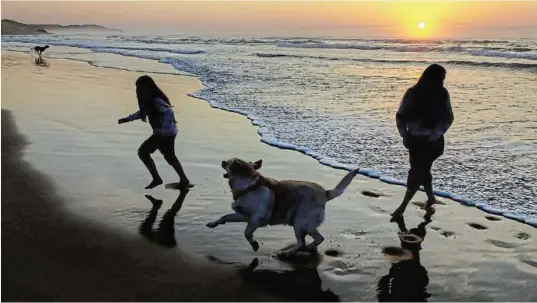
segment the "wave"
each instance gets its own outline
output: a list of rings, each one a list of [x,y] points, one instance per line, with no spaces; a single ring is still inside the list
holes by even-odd
[[[226,38],[204,37],[193,36],[187,37],[177,37],[163,36],[159,37],[151,36],[137,36],[115,35],[110,35],[106,38],[121,39],[127,41],[133,41],[147,43],[161,43],[165,44],[170,43],[174,44],[203,42],[210,43],[235,44],[267,43],[269,44],[283,42],[292,44],[325,43],[335,42],[362,43],[378,43],[401,44],[426,44],[433,45],[456,44],[476,44],[483,45],[506,44],[512,43],[515,41],[503,40],[477,40],[469,39],[457,40],[447,39],[443,40],[433,39],[377,39],[355,38],[346,38],[324,37],[315,38],[307,37],[267,37],[255,38],[233,37]]]
[[[229,38],[194,37],[151,37],[129,36],[121,36],[113,35],[106,38],[114,39],[118,39],[125,42],[132,42],[148,44],[171,44],[169,45],[178,44],[210,44],[208,45],[217,44],[242,45],[257,44],[275,44],[282,41],[281,39],[252,38],[233,37]],[[311,42],[315,40],[307,40]]]
[[[106,47],[102,47],[98,46],[100,47],[91,47],[90,49],[97,51],[102,50],[123,50],[144,51],[165,52],[179,54],[191,55],[196,54],[201,54],[205,52],[201,50],[184,50],[161,48],[155,48],[133,47],[118,47],[114,46]]]
[[[504,44],[512,42],[513,41],[503,40],[492,40],[494,39],[486,40],[478,40],[470,39],[467,39],[463,40],[446,40],[452,43],[461,44],[469,43],[476,44]]]
[[[470,51],[470,55],[471,54],[475,56],[496,57],[511,58],[518,59],[537,60],[537,52],[531,52],[527,51],[519,52],[507,51],[509,52],[500,51],[480,50],[476,50],[474,51]]]
[[[450,65],[458,65],[482,67],[508,68],[513,69],[527,69],[537,71],[537,64],[509,62],[489,62],[467,61],[455,60],[437,61],[415,60],[398,60],[378,59],[356,58],[343,58],[333,57],[317,56],[299,55],[279,53],[256,53],[255,55],[262,58],[287,57],[292,58],[298,58],[328,60],[345,60],[359,62],[384,63],[387,64],[430,64],[434,63]]]
[[[452,46],[442,45],[436,45],[426,44],[422,45],[418,44],[412,44],[404,45],[363,43],[359,44],[355,43],[328,43],[324,42],[316,43],[309,43],[283,42],[276,45],[279,47],[284,48],[326,49],[355,50],[382,50],[398,52],[445,52],[468,53],[478,55],[485,54],[481,56],[493,56],[491,55],[487,55],[488,50],[496,51],[500,54],[505,52],[505,57],[510,58],[535,59],[537,55],[533,54],[528,54],[526,52],[537,51],[537,48],[525,47],[494,47],[477,50],[473,47],[469,46],[451,45]],[[517,56],[517,52],[522,54]],[[513,53],[512,57],[508,56]]]

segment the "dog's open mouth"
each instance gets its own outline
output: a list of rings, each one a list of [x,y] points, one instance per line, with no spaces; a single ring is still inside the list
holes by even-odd
[[[224,178],[228,179],[229,177],[228,173],[224,173],[223,176]]]

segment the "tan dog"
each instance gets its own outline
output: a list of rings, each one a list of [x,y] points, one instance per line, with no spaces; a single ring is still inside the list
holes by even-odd
[[[234,200],[232,207],[235,213],[226,215],[215,221],[208,223],[207,227],[213,228],[221,224],[232,222],[248,222],[247,226],[243,234],[256,252],[260,246],[253,238],[253,234],[257,228],[269,225],[280,225],[284,224],[293,226],[297,243],[294,247],[282,253],[286,257],[291,257],[301,250],[314,251],[325,240],[317,229],[323,223],[325,214],[325,203],[341,195],[351,182],[359,170],[350,171],[333,190],[326,190],[321,186],[313,182],[286,180],[279,181],[263,176],[257,171],[262,166],[262,160],[252,163],[236,158],[221,162],[222,166],[226,171],[224,177],[229,179],[229,184],[232,191]],[[314,240],[306,246],[305,241],[306,235],[310,235]]]

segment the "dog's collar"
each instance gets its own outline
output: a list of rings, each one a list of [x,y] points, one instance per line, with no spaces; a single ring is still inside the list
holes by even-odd
[[[247,193],[255,190],[259,187],[261,186],[260,177],[261,176],[258,176],[244,189],[233,192],[233,199],[236,201]]]

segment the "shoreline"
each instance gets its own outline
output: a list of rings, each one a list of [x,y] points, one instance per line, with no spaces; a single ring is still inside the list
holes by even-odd
[[[397,230],[389,220],[389,211],[399,204],[405,190],[358,175],[342,197],[331,202],[327,207],[327,219],[320,230],[327,238],[320,249],[326,254],[308,268],[280,262],[269,255],[294,240],[291,229],[275,227],[260,230],[256,235],[261,245],[260,252],[253,253],[242,236],[244,224],[231,224],[212,230],[206,229],[205,223],[229,212],[229,191],[218,162],[229,157],[238,157],[252,161],[263,158],[263,174],[280,179],[311,180],[328,187],[335,185],[344,174],[298,153],[274,148],[259,141],[258,134],[249,121],[240,115],[215,111],[208,103],[185,96],[202,85],[194,78],[151,74],[177,106],[180,135],[177,139],[178,155],[188,175],[197,185],[190,193],[174,223],[178,251],[152,249],[151,259],[161,259],[160,254],[170,255],[170,264],[183,264],[181,251],[245,268],[258,258],[261,266],[249,276],[249,281],[261,289],[288,299],[320,301],[327,288],[345,301],[376,301],[376,285],[389,271],[389,262],[382,258],[381,248],[398,243]],[[140,223],[150,210],[150,203],[142,196],[149,193],[167,204],[176,199],[177,192],[162,189],[142,191],[148,176],[136,157],[136,149],[148,130],[144,123],[133,124],[126,128],[116,128],[116,118],[133,109],[133,82],[139,73],[105,69],[96,69],[84,63],[50,59],[50,68],[36,67],[26,61],[24,56],[3,53],[8,64],[3,70],[8,77],[4,77],[3,106],[14,110],[22,131],[33,143],[24,156],[34,167],[50,176],[58,186],[67,217],[72,213],[114,231],[126,231],[137,236]],[[534,301],[536,297],[531,288],[521,289],[516,287],[527,284],[537,276],[535,229],[511,220],[489,219],[481,211],[439,198],[445,203],[436,206],[437,211],[427,229],[427,237],[421,253],[421,263],[427,270],[430,281],[427,289],[433,301],[468,300],[486,301],[511,299]],[[410,229],[420,222],[424,212],[419,208],[424,195],[419,193],[405,214]],[[163,176],[166,181],[174,176],[160,156],[155,156],[156,164],[163,169]],[[501,282],[489,273],[500,271],[511,279]],[[75,262],[80,251],[70,250],[62,254]],[[65,106],[70,109],[68,113],[46,110]],[[117,247],[115,252],[131,254],[122,247]],[[366,195],[367,191],[381,195]],[[194,270],[196,262],[188,268]],[[144,240],[143,245],[153,245]]]
[[[186,74],[177,74],[162,72],[151,72],[141,71],[145,73],[160,74],[174,76],[179,76],[194,77],[202,83],[203,87],[193,92],[188,92],[187,96],[204,101],[214,109],[237,114],[246,118],[250,121],[251,125],[255,127],[260,141],[269,146],[285,150],[290,150],[312,158],[322,165],[338,170],[351,171],[359,167],[358,165],[344,164],[323,156],[310,149],[292,144],[285,143],[266,137],[262,129],[265,125],[260,122],[256,116],[244,111],[231,109],[225,106],[219,105],[216,101],[212,101],[196,95],[201,90],[208,86],[202,81],[199,75],[191,74],[176,68],[172,63],[160,60],[144,59],[157,62],[159,64],[170,65],[175,69]],[[474,200],[466,198],[458,194],[435,189],[434,192],[437,197],[448,199],[465,206],[473,207],[487,214],[501,216],[504,218],[512,220],[537,228],[537,218],[528,217],[525,215],[491,206],[482,201]],[[395,186],[406,187],[406,181],[397,179],[383,174],[376,170],[360,168],[359,174],[372,179],[376,179],[384,183]],[[119,68],[93,65],[91,61],[67,58],[58,58],[54,60],[69,60],[79,62],[83,62],[95,68],[103,68],[133,72],[141,72]],[[139,59],[141,57],[117,54],[115,55]],[[28,52],[22,51],[9,50],[8,52],[22,53],[25,54]],[[87,50],[89,49],[83,47],[69,46],[74,48]],[[89,50],[94,53],[102,53],[90,49]],[[423,187],[420,187],[419,191],[424,192]]]
[[[240,115],[248,119],[253,127],[255,127],[261,142],[272,147],[284,150],[290,150],[312,158],[322,165],[338,170],[351,171],[359,167],[360,165],[344,164],[321,155],[314,151],[308,148],[289,143],[285,143],[265,137],[262,128],[266,126],[260,122],[256,116],[244,111],[231,109],[226,106],[220,105],[215,101],[209,100],[199,96],[196,94],[202,89],[186,94],[193,98],[205,101],[214,109],[232,113]],[[528,225],[537,228],[537,218],[529,218],[524,215],[493,207],[484,202],[470,199],[457,194],[436,189],[433,189],[435,196],[453,201],[465,206],[474,207],[487,214],[496,215]],[[407,186],[406,181],[397,179],[387,175],[385,175],[374,169],[367,169],[359,168],[359,174],[391,185],[405,187]],[[201,82],[204,88],[208,86],[202,79],[200,79],[199,75],[193,75]],[[172,65],[175,69],[175,67],[172,63],[157,61],[160,63]],[[424,192],[423,186],[420,186],[419,191]],[[135,56],[126,56],[133,57],[138,58]],[[182,72],[187,72],[177,69]],[[125,55],[117,54],[121,56]]]
[[[359,167],[358,165],[344,164],[330,158],[321,155],[311,149],[288,143],[284,143],[267,136],[263,131],[265,125],[259,121],[256,116],[244,111],[231,109],[225,106],[218,104],[218,102],[206,99],[197,95],[198,92],[208,86],[199,76],[176,68],[174,64],[165,60],[156,60],[147,58],[143,58],[132,55],[116,54],[117,55],[132,58],[152,60],[161,64],[172,66],[174,69],[186,74],[177,74],[162,72],[147,72],[147,73],[194,77],[202,83],[203,87],[196,91],[187,93],[188,96],[205,101],[214,109],[220,110],[241,115],[247,118],[256,129],[260,141],[272,147],[285,150],[291,150],[312,158],[322,165],[338,170],[351,171]],[[448,192],[434,188],[434,192],[437,197],[448,199],[465,206],[474,207],[487,214],[501,216],[504,218],[512,220],[537,228],[537,218],[531,217],[515,212],[492,206],[483,201],[470,199],[456,193]],[[374,169],[368,169],[360,168],[359,174],[372,179],[377,179],[384,183],[397,186],[406,187],[406,181],[394,178]],[[91,61],[80,60],[67,58],[62,58],[62,60],[71,60],[86,63],[93,67],[138,72],[133,70],[123,69],[114,67],[98,66],[94,65]],[[94,53],[105,53],[82,47],[65,45],[66,46],[85,50],[89,50]],[[423,192],[423,187],[420,187],[419,191]],[[10,50],[12,52],[18,52],[20,51]],[[23,50],[19,53],[26,53]],[[62,44],[57,44],[63,46]]]

